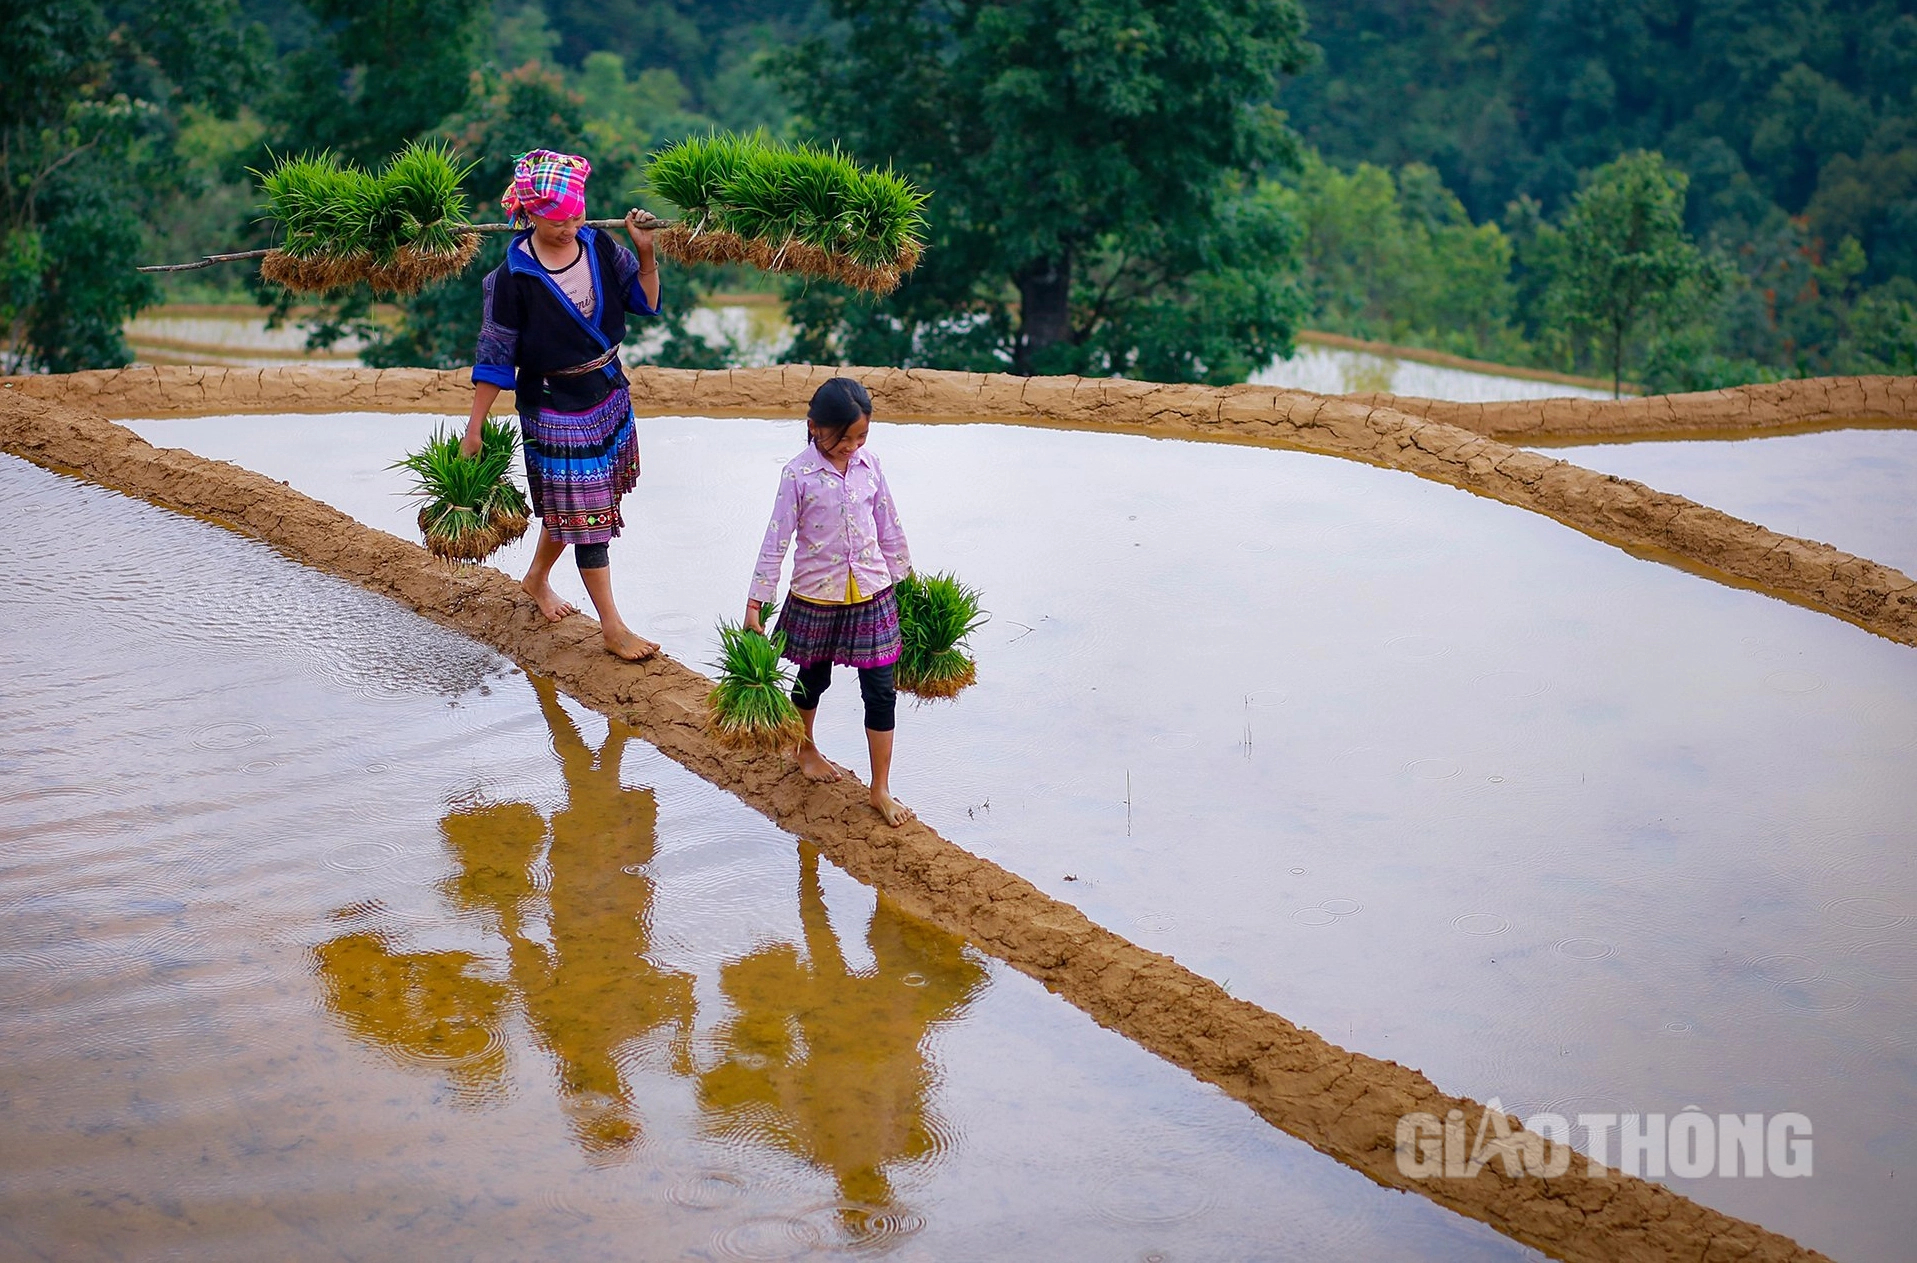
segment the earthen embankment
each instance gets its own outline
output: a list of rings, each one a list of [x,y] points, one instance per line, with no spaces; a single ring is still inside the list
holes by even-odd
[[[924,370],[793,365],[708,371],[639,368],[632,371],[634,406],[646,415],[800,416],[813,389],[832,374],[850,373],[868,385],[883,418],[1033,424],[1314,451],[1405,471],[1540,513],[1627,550],[1832,614],[1900,643],[1917,645],[1917,583],[1899,571],[1823,543],[1782,534],[1677,496],[1506,444],[1461,425],[1358,399],[1247,385],[1224,387],[1071,377],[1037,378]],[[0,393],[80,406],[116,418],[248,413],[369,411],[465,413],[471,405],[471,380],[461,371],[192,368],[142,367],[59,376],[6,378]],[[1917,378],[1832,379],[1821,403],[1802,390],[1762,396],[1820,408],[1892,406],[1916,413]],[[1752,416],[1755,396],[1716,391],[1702,398],[1735,397]],[[1643,398],[1606,406],[1661,408],[1670,402]]]
[[[1564,397],[1472,403],[1416,398],[1382,393],[1345,396],[1352,400],[1467,429],[1486,436],[1519,443],[1580,442],[1746,437],[1858,426],[1917,427],[1917,377],[1861,376],[1789,380],[1693,393],[1604,400]]]

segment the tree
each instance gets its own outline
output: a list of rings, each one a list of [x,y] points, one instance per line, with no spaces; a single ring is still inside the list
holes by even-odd
[[[1365,162],[1346,172],[1308,151],[1299,169],[1282,180],[1285,199],[1303,228],[1304,282],[1312,300],[1311,326],[1322,331],[1481,356],[1522,356],[1527,349],[1510,323],[1516,297],[1511,278],[1512,244],[1495,223],[1473,225],[1459,202],[1430,167],[1412,163],[1394,173]]]
[[[278,94],[266,104],[273,127],[269,142],[277,151],[331,150],[361,165],[379,166],[397,149],[466,106],[480,54],[482,30],[493,8],[489,0],[385,0],[378,4],[361,4],[351,0],[302,0],[319,26],[316,38],[281,60]]]
[[[174,150],[178,108],[195,101],[228,118],[258,81],[263,39],[239,19],[233,0],[179,0],[164,6],[82,0],[0,0],[0,28],[8,33],[8,70],[0,86],[0,339],[0,368],[56,371],[124,365],[130,360],[121,325],[155,296],[153,283],[135,270],[143,215],[178,181]]]
[[[467,107],[479,82],[475,74],[481,55],[484,24],[492,12],[491,0],[388,0],[373,6],[346,0],[300,0],[313,22],[305,40],[279,61],[277,90],[265,103],[270,129],[252,166],[264,169],[276,153],[331,151],[375,171],[408,141],[424,135]],[[353,332],[383,336],[371,318],[373,295],[362,284],[312,304],[317,313],[307,317],[309,349],[324,349]],[[290,319],[300,296],[253,276],[247,282],[275,326]],[[239,228],[241,239],[257,245],[271,244],[271,229],[250,216]],[[433,349],[413,351],[433,363]],[[444,336],[427,332],[429,342]]]
[[[1712,270],[1685,230],[1683,217],[1687,177],[1667,166],[1659,153],[1635,152],[1597,169],[1572,201],[1561,226],[1552,297],[1554,309],[1567,324],[1601,338],[1614,384],[1614,396],[1620,392],[1628,338],[1645,322],[1671,323],[1680,298],[1695,286],[1709,283]]]
[[[780,79],[818,136],[845,143],[861,160],[894,162],[931,191],[932,243],[925,262],[898,294],[875,307],[825,288],[804,292],[793,305],[801,354],[885,350],[884,362],[1045,372],[1143,372],[1209,380],[1234,380],[1266,354],[1286,352],[1302,300],[1287,276],[1295,237],[1277,206],[1251,192],[1247,177],[1291,156],[1291,138],[1269,104],[1279,76],[1304,64],[1303,15],[1294,0],[946,0],[901,6],[880,0],[832,0],[841,39],[811,39],[778,59]]]

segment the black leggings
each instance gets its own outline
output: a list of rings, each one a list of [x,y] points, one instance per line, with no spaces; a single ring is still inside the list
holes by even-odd
[[[858,669],[860,687],[865,709],[865,727],[871,731],[889,732],[895,729],[896,693],[893,665]],[[791,698],[801,710],[810,711],[817,708],[820,696],[830,685],[833,664],[828,660],[799,669]]]
[[[581,571],[596,569],[604,569],[609,567],[609,544],[603,543],[579,544],[574,546],[574,555],[577,568]]]

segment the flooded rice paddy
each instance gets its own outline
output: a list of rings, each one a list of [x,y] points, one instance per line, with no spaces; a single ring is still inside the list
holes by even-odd
[[[1680,494],[1781,532],[1814,539],[1917,576],[1917,429],[1865,428],[1745,439],[1636,442],[1545,449],[1545,454]]]
[[[1328,394],[1383,392],[1412,397],[1472,402],[1563,397],[1610,399],[1609,390],[1474,369],[1311,341],[1311,334],[1301,334],[1293,357],[1277,360],[1248,379],[1254,383]]]
[[[1313,341],[1313,334],[1303,333],[1291,359],[1279,359],[1251,379],[1255,382],[1331,394],[1379,391],[1446,400],[1482,401],[1570,396],[1608,399],[1609,391],[1492,371],[1484,371]],[[322,354],[306,350],[308,327],[297,321],[272,330],[257,307],[178,304],[151,308],[126,323],[124,332],[140,363],[265,367],[317,362],[357,367],[365,343],[350,335]],[[723,296],[689,314],[688,329],[725,352],[728,362],[742,367],[779,363],[794,341],[782,304],[771,295]],[[636,338],[626,347],[627,363],[637,364],[662,348],[666,334],[655,328]]]
[[[743,806],[488,651],[372,595],[291,564],[257,543],[0,456],[0,496],[31,526],[0,552],[10,597],[0,614],[0,1152],[0,1254],[10,1258],[461,1258],[1330,1259],[1535,1257],[1477,1224],[1368,1183],[849,879]]]
[[[1526,1112],[1803,1112],[1816,1126],[1816,1176],[1809,1180],[1676,1179],[1673,1188],[1846,1259],[1902,1259],[1917,1209],[1896,1191],[1917,1164],[1917,827],[1917,654],[1829,617],[1629,556],[1542,517],[1398,473],[1301,453],[1012,427],[879,425],[875,435],[921,567],[954,569],[983,588],[994,617],[978,640],[981,683],[956,702],[904,710],[894,788],[945,836],[1012,869],[1106,925],[1345,1045],[1423,1069],[1444,1088]],[[797,421],[642,419],[646,468],[613,569],[627,617],[690,664],[713,657],[713,620],[738,616],[779,467],[804,441]],[[398,535],[413,529],[386,466],[441,419],[344,415],[136,422],[146,437],[259,469]],[[820,711],[826,751],[862,770],[857,711],[847,679]],[[562,591],[583,602],[576,578],[561,566]],[[498,563],[517,574],[524,542]]]

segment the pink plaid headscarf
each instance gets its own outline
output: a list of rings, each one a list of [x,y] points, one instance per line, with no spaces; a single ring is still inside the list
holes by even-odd
[[[501,199],[501,205],[509,217],[518,222],[522,216],[536,216],[546,219],[567,219],[583,213],[585,181],[591,170],[590,163],[583,157],[537,148],[515,158],[513,182]]]

